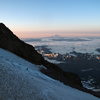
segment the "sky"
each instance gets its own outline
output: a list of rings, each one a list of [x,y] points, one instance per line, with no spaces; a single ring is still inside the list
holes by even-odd
[[[99,36],[100,34],[100,0],[0,0],[0,22],[4,23],[7,26],[18,36],[22,38],[29,38],[49,36],[55,35],[70,36],[85,36],[83,35],[89,36],[87,35],[96,36],[94,35]]]

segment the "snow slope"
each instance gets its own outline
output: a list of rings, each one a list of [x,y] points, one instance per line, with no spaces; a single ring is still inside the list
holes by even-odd
[[[100,99],[95,97],[91,95],[80,91],[72,88],[68,86],[66,86],[58,81],[54,80],[51,78],[41,73],[39,70],[40,67],[44,67],[42,66],[37,66],[28,62],[21,58],[9,52],[2,49],[0,49],[0,100],[100,100]]]

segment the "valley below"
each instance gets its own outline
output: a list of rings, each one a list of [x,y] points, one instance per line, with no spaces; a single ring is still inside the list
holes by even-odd
[[[93,91],[100,92],[100,78],[99,74],[100,70],[100,37],[77,37],[79,38],[73,37],[65,37],[57,36],[54,36],[50,37],[35,39],[25,39],[24,41],[36,47],[34,48],[47,60],[52,63],[56,64],[63,70],[67,72],[71,72],[75,73],[79,75],[81,79],[81,81],[84,87]]]

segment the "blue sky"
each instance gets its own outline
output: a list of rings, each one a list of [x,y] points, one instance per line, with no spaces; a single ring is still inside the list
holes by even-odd
[[[25,32],[42,31],[47,31],[45,32],[54,31],[78,32],[100,32],[100,0],[0,0],[0,22],[2,22],[4,23],[14,31],[21,32]]]

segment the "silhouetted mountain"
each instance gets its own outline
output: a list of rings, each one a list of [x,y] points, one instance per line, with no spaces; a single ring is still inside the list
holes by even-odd
[[[41,65],[43,65],[47,68],[45,69],[41,69],[41,73],[42,72],[51,77],[57,80],[59,80],[65,84],[69,85],[76,88],[80,89],[86,92],[91,92],[89,91],[88,91],[84,89],[83,89],[80,78],[78,77],[79,76],[73,73],[67,72],[62,71],[58,66],[49,62],[45,60],[44,59],[41,54],[40,54],[36,51],[34,47],[28,44],[27,44],[21,40],[16,36],[13,33],[13,32],[2,23],[0,23],[0,48],[2,48],[11,52],[25,59],[34,64]],[[95,95],[97,94],[91,93]]]
[[[27,44],[22,41],[16,36],[13,34],[14,33],[10,31],[5,25],[1,23],[0,26],[0,47],[7,50],[12,52],[16,54],[21,57],[22,57],[27,60],[33,62],[31,63],[39,64],[43,63],[41,62],[43,58],[38,52],[37,54],[37,51],[33,48],[35,47],[30,46],[32,45]]]

